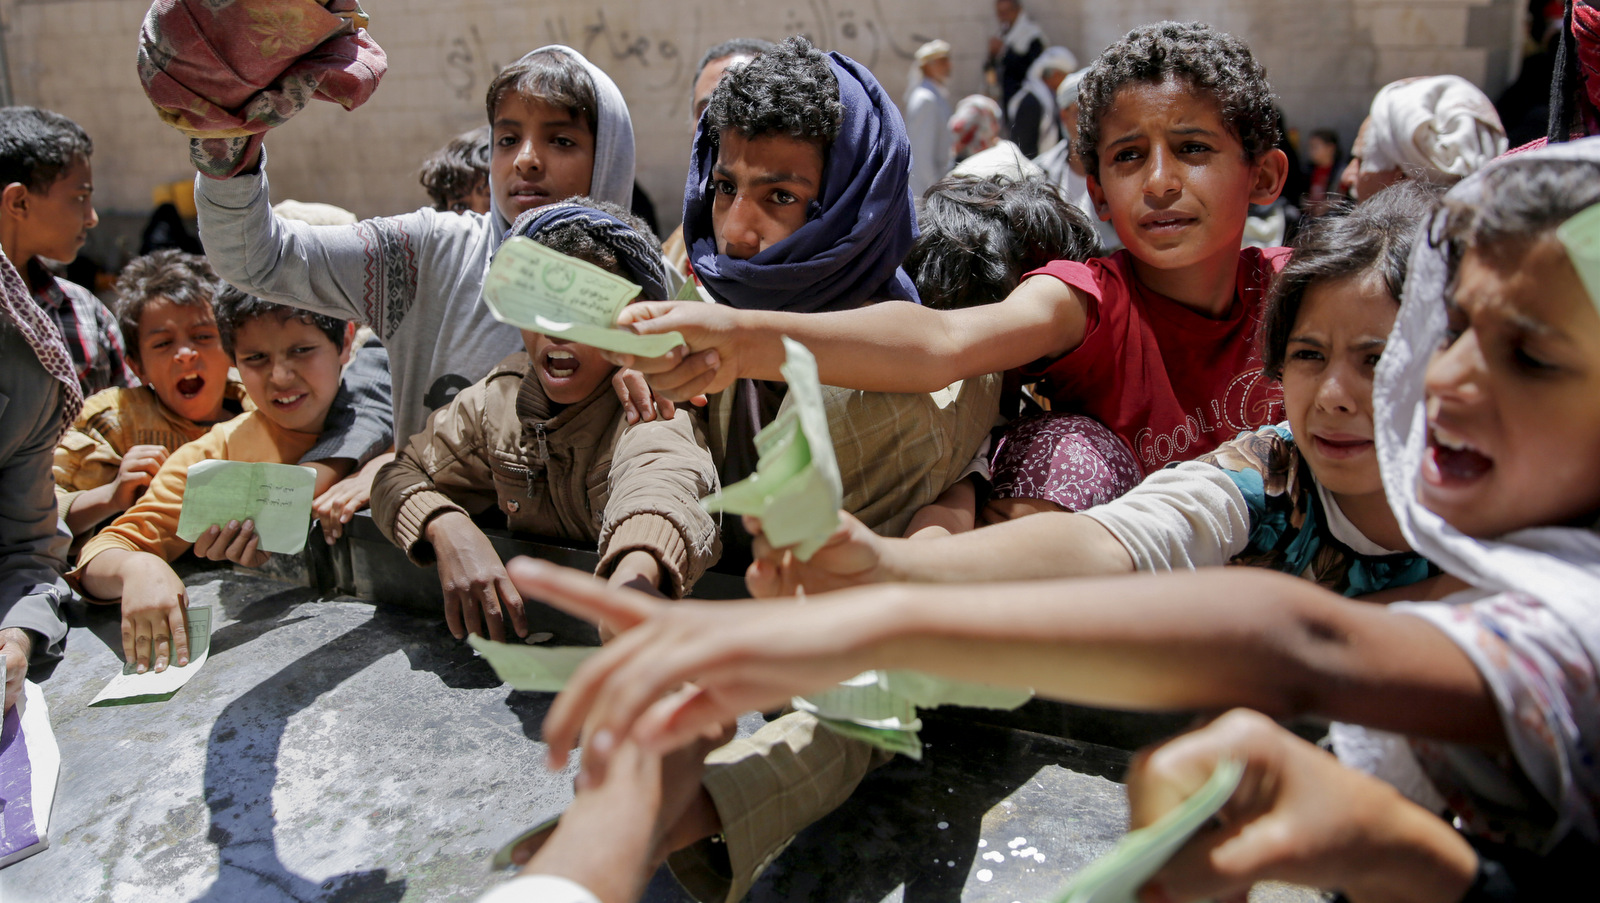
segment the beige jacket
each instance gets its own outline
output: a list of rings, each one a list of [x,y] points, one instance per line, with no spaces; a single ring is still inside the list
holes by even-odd
[[[379,528],[419,564],[431,563],[434,553],[424,534],[427,523],[442,512],[459,511],[473,517],[495,506],[506,516],[509,530],[572,541],[597,542],[601,557],[597,572],[605,576],[628,551],[646,550],[660,562],[664,573],[663,593],[682,597],[720,553],[716,524],[697,501],[720,488],[711,456],[688,410],[680,409],[674,419],[627,426],[611,383],[605,380],[589,397],[554,414],[525,351],[507,356],[482,380],[461,391],[446,407],[439,409],[374,480],[371,505]]]

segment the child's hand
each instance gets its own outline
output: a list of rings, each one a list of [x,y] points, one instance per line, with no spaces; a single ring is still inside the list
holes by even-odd
[[[270,559],[270,553],[259,550],[259,535],[255,532],[253,520],[247,519],[243,522],[231,521],[226,525],[213,525],[198,537],[193,547],[194,554],[198,557],[214,561],[226,560],[250,568],[258,568]]]
[[[624,367],[616,370],[612,377],[613,388],[622,404],[625,417],[629,424],[654,421],[658,414],[664,420],[671,420],[675,414],[675,406],[671,400],[653,393],[644,375],[639,371]]]
[[[123,511],[132,506],[140,490],[148,486],[168,456],[168,450],[158,445],[135,445],[124,455],[117,474],[113,481],[112,499],[117,511]]]
[[[788,603],[663,602],[637,592],[610,588],[592,575],[521,557],[509,566],[519,591],[582,618],[611,625],[619,635],[580,666],[550,709],[543,726],[553,768],[562,767],[581,730],[589,732],[583,767],[603,780],[604,761],[622,738],[630,736],[660,753],[673,749],[752,710],[763,710],[787,702],[792,696],[824,688],[863,671],[875,638],[872,620],[855,616],[864,609],[860,598],[842,595],[826,602]],[[673,692],[692,681],[689,693]]]
[[[1144,886],[1139,898],[1146,903],[1165,903],[1222,898],[1242,900],[1255,881],[1279,880],[1319,887],[1341,887],[1352,900],[1393,899],[1454,901],[1464,894],[1476,871],[1476,854],[1447,823],[1410,802],[1384,782],[1340,765],[1334,757],[1289,733],[1265,716],[1242,708],[1226,714],[1209,725],[1136,756],[1127,780],[1133,829],[1151,824],[1202,787],[1222,758],[1239,759],[1246,767],[1240,784],[1216,818],[1220,826],[1200,831]]]
[[[369,506],[372,484],[378,470],[395,458],[395,453],[391,451],[377,456],[360,470],[341,480],[315,498],[313,505],[313,514],[320,522],[326,544],[334,545],[342,535],[343,526],[348,523],[355,513]]]
[[[641,334],[658,334],[677,330],[686,344],[661,357],[649,359],[626,355],[607,354],[607,359],[616,364],[642,372],[657,395],[680,402],[723,390],[744,374],[739,367],[737,311],[725,305],[690,302],[643,302],[627,305],[617,323]]]
[[[24,682],[28,671],[32,645],[32,639],[23,628],[7,628],[0,631],[0,653],[5,659],[5,673],[4,710],[9,710],[22,695]]]
[[[144,555],[125,564],[127,571],[123,578],[121,603],[124,661],[135,664],[137,671],[143,673],[152,668],[158,672],[165,670],[170,660],[179,666],[188,665],[189,657],[185,612],[187,605],[186,589],[182,581],[163,560],[154,556]]]
[[[456,510],[440,515],[427,523],[426,536],[434,547],[442,589],[447,625],[456,639],[465,639],[469,632],[500,642],[506,641],[505,616],[508,612],[517,636],[527,637],[528,631],[522,598],[508,576],[504,566],[489,540],[467,516]]]
[[[753,597],[762,598],[816,593],[893,579],[884,566],[885,541],[848,512],[840,510],[841,525],[822,547],[807,561],[802,561],[793,554],[792,547],[774,548],[767,539],[757,518],[745,516],[744,525],[753,538],[752,551],[755,559],[746,571],[746,585]]]

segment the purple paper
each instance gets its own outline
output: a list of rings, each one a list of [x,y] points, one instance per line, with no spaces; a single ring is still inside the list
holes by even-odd
[[[25,740],[22,734],[18,707],[14,706],[4,714],[3,726],[0,730],[0,860],[38,844],[40,840],[34,817],[32,795],[32,769]]]

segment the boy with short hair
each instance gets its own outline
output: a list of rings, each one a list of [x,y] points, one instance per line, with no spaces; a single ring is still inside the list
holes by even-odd
[[[492,208],[489,188],[490,130],[489,126],[481,126],[458,135],[424,161],[419,176],[420,181],[432,200],[437,212],[490,214]]]
[[[633,134],[625,100],[612,80],[573,49],[553,44],[534,51],[502,70],[490,84],[485,103],[493,137],[489,168],[492,213],[442,214],[428,207],[400,216],[368,219],[351,226],[315,227],[272,215],[263,153],[231,179],[197,178],[196,197],[201,237],[211,262],[227,281],[264,298],[367,324],[389,350],[393,382],[394,437],[397,448],[423,427],[427,417],[522,344],[517,329],[494,319],[479,297],[488,265],[513,220],[524,211],[582,194],[627,206],[635,173]]]
[[[121,600],[124,655],[141,670],[188,664],[184,584],[168,564],[192,545],[175,535],[189,466],[206,459],[294,464],[316,444],[341,383],[341,368],[349,359],[353,328],[342,321],[261,300],[229,287],[218,294],[213,305],[222,346],[232,358],[255,410],[211,428],[204,436],[177,449],[164,462],[141,499],[86,544],[70,577],[92,601]],[[214,525],[194,546],[227,546],[226,558],[258,566],[267,557],[256,549],[249,521],[242,525]]]
[[[1287,250],[1239,250],[1250,203],[1271,203],[1286,176],[1286,157],[1273,146],[1278,132],[1264,70],[1241,41],[1202,25],[1167,22],[1136,29],[1106,51],[1083,81],[1079,143],[1097,213],[1114,224],[1127,249],[1086,263],[1059,261],[1033,273],[1001,304],[938,312],[907,304],[885,303],[809,317],[706,305],[646,305],[623,314],[642,333],[679,330],[695,354],[634,362],[668,398],[718,390],[737,377],[777,379],[782,334],[804,341],[816,354],[823,383],[887,392],[925,391],[957,378],[1011,368],[1038,382],[1055,410],[1089,415],[1132,451],[1144,473],[1204,453],[1241,431],[1276,422],[1280,401],[1255,356],[1252,339],[1265,291]]]
[[[460,639],[470,632],[503,641],[507,615],[519,636],[528,633],[521,602],[496,553],[472,518],[498,507],[513,531],[600,544],[600,575],[673,598],[683,596],[718,554],[717,526],[697,500],[719,488],[715,466],[688,410],[678,410],[673,418],[627,425],[610,381],[615,370],[595,348],[522,329],[526,350],[508,356],[485,378],[458,393],[378,476],[373,489],[373,514],[378,527],[420,565],[437,561],[449,628]],[[514,233],[633,281],[651,298],[666,294],[666,272],[657,241],[643,222],[617,205],[580,198],[523,214],[513,228]]]
[[[126,367],[123,342],[110,312],[88,289],[50,274],[42,260],[71,263],[99,220],[92,204],[91,141],[81,127],[63,115],[31,107],[0,107],[0,246],[19,272],[35,301],[57,322],[66,341],[85,397],[108,387],[129,385],[138,381]]]
[[[241,382],[229,378],[231,359],[223,345],[211,301],[222,285],[204,258],[165,249],[130,261],[118,278],[117,325],[129,350],[128,362],[143,385],[108,389],[91,397],[56,448],[54,468],[59,513],[74,536],[83,537],[107,519],[127,509],[173,450],[204,435],[214,425],[253,408]],[[349,370],[318,443],[299,460],[318,471],[317,492],[324,493],[349,471],[365,464],[389,445],[388,384],[382,348],[365,350]]]

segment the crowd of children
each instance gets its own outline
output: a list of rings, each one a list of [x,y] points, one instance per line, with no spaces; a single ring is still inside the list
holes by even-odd
[[[29,108],[0,109],[0,643],[10,707],[30,664],[61,654],[64,598],[121,606],[123,656],[140,671],[188,663],[185,586],[170,563],[184,553],[256,567],[267,559],[250,522],[213,525],[191,544],[176,536],[189,466],[210,459],[315,466],[318,517],[330,542],[359,507],[416,563],[438,565],[443,619],[454,636],[527,637],[532,599],[593,619],[608,640],[551,706],[544,733],[554,765],[584,741],[578,797],[562,826],[518,849],[529,874],[490,893],[495,900],[626,901],[663,860],[697,898],[738,900],[794,834],[839,804],[886,754],[790,710],[747,738],[723,743],[734,719],[875,668],[912,669],[1112,708],[1236,710],[1139,758],[1129,778],[1134,825],[1156,821],[1231,757],[1247,771],[1229,806],[1145,888],[1145,899],[1206,899],[1271,877],[1339,889],[1351,900],[1535,900],[1600,841],[1600,584],[1600,265],[1590,213],[1600,204],[1600,140],[1569,126],[1546,147],[1509,155],[1475,89],[1453,76],[1398,83],[1378,95],[1346,173],[1359,207],[1332,196],[1333,154],[1320,155],[1318,210],[1287,249],[1245,247],[1247,218],[1278,198],[1290,173],[1267,73],[1243,41],[1205,25],[1164,22],[1131,30],[1086,68],[1021,33],[990,48],[1039,166],[1002,141],[993,102],[958,104],[940,146],[998,152],[973,171],[918,164],[901,113],[866,66],[803,39],[720,44],[700,63],[681,235],[664,247],[629,209],[635,142],[625,98],[607,74],[569,46],[542,46],[501,70],[486,91],[487,126],[452,139],[421,171],[434,206],[400,216],[314,226],[273,212],[261,137],[224,145],[195,132],[201,256],[166,249],[133,260],[117,280],[115,312],[41,263],[71,260],[94,225],[89,137],[63,116]],[[768,540],[758,520],[715,522],[698,500],[756,470],[756,434],[795,401],[783,381],[784,337],[814,353],[843,486],[842,527],[806,560]],[[618,355],[498,321],[481,298],[491,262],[513,236],[592,264],[641,288],[618,325],[684,340],[660,358]],[[595,576],[497,555],[488,526],[594,546]],[[708,605],[683,599],[719,557],[762,600]],[[940,109],[949,49],[928,45],[915,103]],[[1304,713],[1328,719],[1335,760],[1270,721]],[[1422,111],[1450,116],[1465,137],[1418,143]]]

